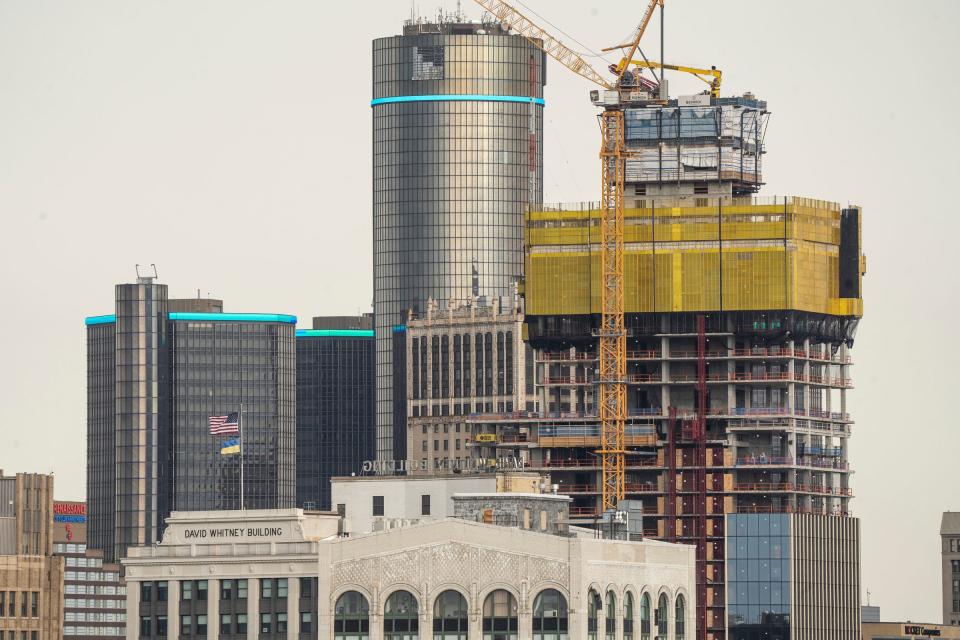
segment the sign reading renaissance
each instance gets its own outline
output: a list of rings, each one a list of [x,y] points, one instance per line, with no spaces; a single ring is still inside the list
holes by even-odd
[[[64,523],[86,523],[86,503],[76,503],[54,502],[53,507],[54,521]]]

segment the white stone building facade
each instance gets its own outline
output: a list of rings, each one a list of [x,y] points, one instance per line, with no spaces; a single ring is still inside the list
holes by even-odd
[[[261,639],[409,640],[413,638],[497,640],[685,640],[693,638],[695,566],[693,547],[653,541],[625,542],[558,536],[450,518],[356,537],[338,537],[338,518],[333,515],[305,515],[298,510],[173,514],[163,541],[158,546],[133,549],[125,561],[128,585],[128,639],[148,640],[140,631],[143,617],[165,616],[167,640],[200,635],[193,626],[190,634],[179,633],[184,611],[199,603],[182,600],[180,585],[187,582],[195,595],[202,580],[205,597],[206,640]],[[155,585],[165,583],[166,602],[139,602],[143,584]],[[241,614],[246,624],[240,632],[235,621]],[[241,580],[245,600],[236,599]],[[268,585],[270,598],[263,598],[263,584]],[[284,598],[276,597],[282,579]],[[304,585],[311,595],[302,598]]]

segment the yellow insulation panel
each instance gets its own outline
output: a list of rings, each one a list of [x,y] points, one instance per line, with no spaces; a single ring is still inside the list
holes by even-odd
[[[763,310],[795,310],[846,316],[862,315],[862,299],[839,298],[840,209],[837,205],[795,198],[787,204],[681,207],[627,210],[625,217],[624,305],[627,313]],[[526,309],[530,315],[568,315],[600,313],[600,279],[598,210],[532,212],[528,214],[526,272]]]

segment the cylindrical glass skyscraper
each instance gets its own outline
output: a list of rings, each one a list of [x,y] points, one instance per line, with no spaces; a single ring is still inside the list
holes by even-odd
[[[467,300],[480,296],[511,296],[522,273],[524,210],[528,203],[542,201],[542,143],[545,73],[545,55],[521,35],[511,35],[496,24],[465,23],[459,20],[437,23],[412,22],[405,25],[403,35],[373,41],[373,150],[374,306],[376,329],[377,403],[377,454],[380,459],[405,459],[406,434],[395,418],[394,396],[394,329],[406,323],[406,311],[424,312],[428,300]]]

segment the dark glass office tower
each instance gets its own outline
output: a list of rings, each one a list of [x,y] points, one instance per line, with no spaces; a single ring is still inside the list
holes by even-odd
[[[152,543],[159,538],[168,506],[164,474],[168,453],[168,434],[161,426],[166,416],[167,287],[149,278],[138,278],[137,283],[116,285],[115,290],[115,315],[88,318],[88,492],[90,544],[102,549],[110,559],[120,557],[127,547]]]
[[[308,509],[331,509],[330,478],[337,476],[348,476],[361,470],[362,462],[374,458],[375,427],[374,336],[371,317],[367,315],[350,318],[315,318],[312,330],[297,330],[297,506]]]
[[[181,511],[240,509],[240,455],[221,455],[221,446],[226,436],[210,436],[208,420],[210,416],[241,412],[243,473],[244,485],[243,507],[247,509],[292,507],[295,499],[296,437],[296,412],[295,317],[267,314],[170,313],[169,318],[171,345],[171,373],[173,502],[172,510]]]
[[[394,388],[393,374],[394,327],[406,324],[406,309],[422,314],[430,297],[443,304],[452,299],[467,300],[480,296],[510,295],[522,271],[524,210],[528,203],[542,201],[542,122],[545,55],[520,35],[511,35],[497,24],[466,23],[457,18],[450,22],[405,24],[403,35],[373,41],[373,137],[374,301],[377,359],[377,456],[385,459],[402,457],[402,442],[394,444]]]
[[[167,286],[145,277],[135,283],[116,285],[115,314],[87,318],[88,361],[87,456],[88,535],[90,548],[103,550],[106,562],[119,560],[130,546],[148,545],[160,539],[169,511],[239,508],[239,458],[220,456],[220,437],[209,435],[208,416],[236,411],[244,403],[244,447],[246,503],[248,508],[281,508],[295,505],[295,317],[278,315],[169,312],[169,308],[194,308],[207,302],[168,300]]]

